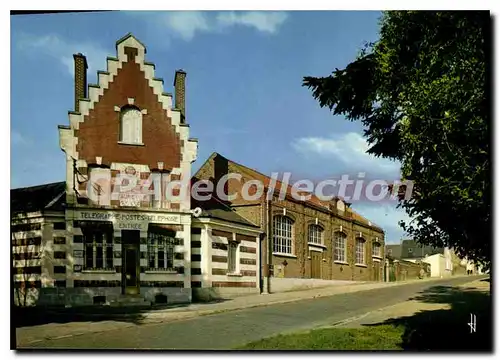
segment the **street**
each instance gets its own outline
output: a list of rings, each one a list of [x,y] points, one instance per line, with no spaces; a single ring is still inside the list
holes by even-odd
[[[168,323],[150,324],[97,333],[92,333],[54,340],[46,340],[20,346],[20,348],[110,349],[190,349],[194,350],[211,349],[217,350],[228,349],[280,333],[298,331],[316,327],[330,325],[378,309],[403,302],[415,296],[424,289],[435,286],[456,286],[468,282],[478,277],[462,277],[428,282],[416,282],[392,287],[368,290],[288,303],[228,312]]]

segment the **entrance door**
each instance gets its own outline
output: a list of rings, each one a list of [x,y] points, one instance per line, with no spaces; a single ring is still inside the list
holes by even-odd
[[[139,255],[140,231],[136,230],[122,230],[122,255],[123,253],[122,262],[122,294],[139,294],[140,290],[140,281],[139,276],[140,272],[139,259]]]
[[[311,278],[321,279],[321,271],[322,253],[320,252],[314,251],[310,251],[311,257]]]
[[[380,279],[379,278],[380,271],[379,270],[380,267],[379,264],[380,263],[374,262],[372,266],[372,281],[377,281],[377,283]]]

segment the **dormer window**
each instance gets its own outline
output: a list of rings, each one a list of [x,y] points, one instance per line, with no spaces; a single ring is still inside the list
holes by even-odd
[[[142,114],[141,110],[134,106],[128,105],[120,108],[120,142],[127,144],[135,144],[142,145]]]

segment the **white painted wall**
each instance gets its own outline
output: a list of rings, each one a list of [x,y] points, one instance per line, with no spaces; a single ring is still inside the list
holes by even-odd
[[[452,276],[452,271],[451,267],[447,264],[446,257],[442,254],[434,254],[423,259],[423,261],[429,263],[431,266],[431,277],[438,277],[436,278]]]

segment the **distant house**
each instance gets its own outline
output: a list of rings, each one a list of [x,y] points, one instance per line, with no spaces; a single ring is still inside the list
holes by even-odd
[[[444,254],[444,248],[440,248],[429,246],[422,245],[418,243],[414,240],[403,240],[400,245],[401,249],[400,256],[403,259],[422,259],[429,256],[436,254]]]
[[[453,272],[453,267],[449,250],[446,248],[444,254],[439,253],[425,257],[423,261],[430,264],[431,269],[430,274],[431,277],[435,277],[439,278],[452,276]]]
[[[440,253],[443,254],[444,252],[444,248],[437,248],[430,246],[426,246],[419,244],[413,240],[402,240],[400,244],[386,245],[386,254],[391,257],[395,259],[404,259],[413,262],[420,260],[428,256]]]
[[[395,245],[386,245],[386,255],[393,258],[398,259],[402,258],[401,257],[401,245],[397,244]]]
[[[451,276],[453,272],[452,252],[448,248],[436,247],[422,245],[413,240],[401,240],[401,244],[395,245],[386,245],[386,254],[392,258],[420,264],[421,263],[426,263],[430,265],[430,277],[442,277]]]

